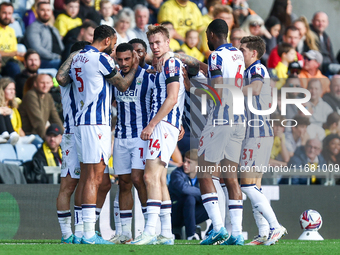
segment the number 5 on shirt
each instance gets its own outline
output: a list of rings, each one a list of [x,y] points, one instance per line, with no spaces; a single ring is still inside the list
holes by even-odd
[[[80,69],[82,68],[75,68],[75,73],[76,71],[75,76],[76,74],[76,80],[80,82],[82,84],[80,85],[82,86],[78,87],[78,91],[81,92],[83,92],[84,88],[84,86],[83,79],[79,76],[79,72],[80,74],[82,70]]]

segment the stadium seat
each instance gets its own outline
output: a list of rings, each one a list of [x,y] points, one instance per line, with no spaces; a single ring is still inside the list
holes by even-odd
[[[15,145],[16,152],[17,154],[17,158],[23,162],[23,163],[28,161],[32,160],[34,154],[36,153],[37,149],[35,145],[31,144],[19,144]]]
[[[17,156],[13,146],[10,144],[0,144],[0,162],[7,164],[12,164],[21,165],[21,161],[17,159]]]

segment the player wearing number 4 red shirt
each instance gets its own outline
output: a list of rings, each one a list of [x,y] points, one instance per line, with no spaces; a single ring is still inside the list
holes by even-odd
[[[148,219],[143,234],[136,238],[131,244],[139,245],[150,244],[158,244],[173,245],[174,241],[171,228],[171,202],[166,183],[167,166],[174,151],[177,143],[184,105],[185,92],[182,68],[183,64],[178,58],[171,58],[166,61],[164,66],[161,72],[156,74],[155,85],[153,90],[151,115],[149,124],[143,130],[141,134],[141,138],[148,141],[144,178],[147,189],[147,207]],[[169,32],[164,26],[149,26],[147,34],[151,50],[155,58],[159,58],[165,53],[169,51]],[[157,238],[156,233],[156,226],[159,216],[161,221],[161,233]]]
[[[81,242],[87,244],[114,244],[105,240],[100,236],[95,233],[96,211],[96,205],[98,188],[102,181],[103,175],[105,169],[110,155],[111,143],[110,113],[111,103],[111,92],[112,88],[111,84],[123,92],[129,87],[135,75],[139,62],[137,54],[134,51],[133,58],[133,64],[129,73],[123,78],[116,70],[114,61],[109,56],[112,52],[117,40],[115,29],[105,25],[95,28],[93,43],[77,54],[72,54],[63,64],[60,68],[57,74],[57,80],[61,86],[67,85],[71,79],[78,90],[77,95],[77,111],[75,122],[75,133],[78,157],[81,167],[81,174],[79,184],[82,189],[81,194],[83,222],[84,224],[84,235]]]
[[[241,171],[241,189],[249,198],[252,204],[253,212],[256,223],[259,229],[259,233],[249,245],[272,245],[277,241],[286,233],[286,229],[278,223],[276,216],[267,199],[261,191],[262,167],[268,166],[269,158],[273,143],[273,131],[269,120],[269,115],[255,115],[249,110],[248,97],[252,97],[251,103],[256,110],[268,110],[272,102],[271,95],[270,78],[266,67],[261,64],[260,59],[265,52],[265,43],[260,37],[252,36],[242,38],[240,49],[244,56],[245,64],[246,68],[244,76],[244,85],[243,92],[245,96],[245,104],[247,120],[257,124],[250,126],[247,123],[246,132],[246,137],[243,142],[242,147],[240,165],[245,171]],[[252,95],[248,94],[248,88],[252,88]]]

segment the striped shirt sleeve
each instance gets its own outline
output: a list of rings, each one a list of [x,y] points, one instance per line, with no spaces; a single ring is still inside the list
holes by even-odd
[[[164,68],[165,80],[166,84],[168,84],[174,82],[179,82],[180,72],[181,72],[180,67],[181,67],[180,63],[177,59],[173,58],[169,58],[165,63]]]
[[[222,77],[222,58],[215,52],[214,52],[209,56],[208,60],[208,64],[210,76],[210,78],[215,78]]]
[[[105,54],[100,54],[99,61],[99,69],[100,71],[106,79],[108,79],[116,75],[117,73],[117,69],[115,68],[115,64],[112,58],[106,54],[104,53]]]
[[[249,79],[251,79],[250,83],[255,82],[253,81],[260,80],[261,82],[265,82],[264,81],[265,72],[261,66],[253,66],[250,71],[251,78]]]

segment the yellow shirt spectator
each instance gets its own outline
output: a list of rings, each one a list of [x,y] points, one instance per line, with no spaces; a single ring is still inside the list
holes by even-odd
[[[280,61],[276,67],[275,68],[275,72],[277,76],[280,80],[276,83],[276,87],[277,89],[281,89],[281,87],[285,84],[287,77],[288,79],[288,73],[287,75],[288,70],[288,66],[287,66]]]
[[[182,50],[188,55],[195,58],[200,61],[203,62],[205,58],[203,54],[195,47],[191,48],[191,49],[185,44],[184,43],[181,47]]]
[[[14,29],[8,26],[4,26],[6,27],[4,28],[0,26],[0,51],[9,52],[13,52],[17,51],[17,40]]]
[[[72,18],[65,14],[59,14],[54,24],[54,26],[58,29],[61,36],[64,37],[67,33],[70,30],[77,27],[82,25],[82,21],[79,17],[73,18]]]
[[[11,119],[11,123],[15,132],[17,132],[19,135],[20,129],[21,127],[22,129],[22,126],[21,117],[17,108],[12,108],[13,111]]]
[[[276,157],[281,153],[281,149],[282,150],[280,137],[276,136],[275,135],[273,145],[270,157],[272,159],[276,159]]]
[[[202,17],[203,23],[203,27],[206,28],[207,28],[209,24],[213,21],[213,18],[207,14],[206,14]]]
[[[196,30],[200,30],[203,24],[202,15],[196,4],[190,1],[188,1],[186,5],[181,5],[175,0],[168,0],[161,6],[158,15],[158,23],[161,23],[165,21],[172,21],[174,28],[178,34],[184,37],[186,32],[191,29]]]
[[[178,41],[172,38],[171,37],[169,45],[170,49],[174,52],[180,49],[181,47]]]

